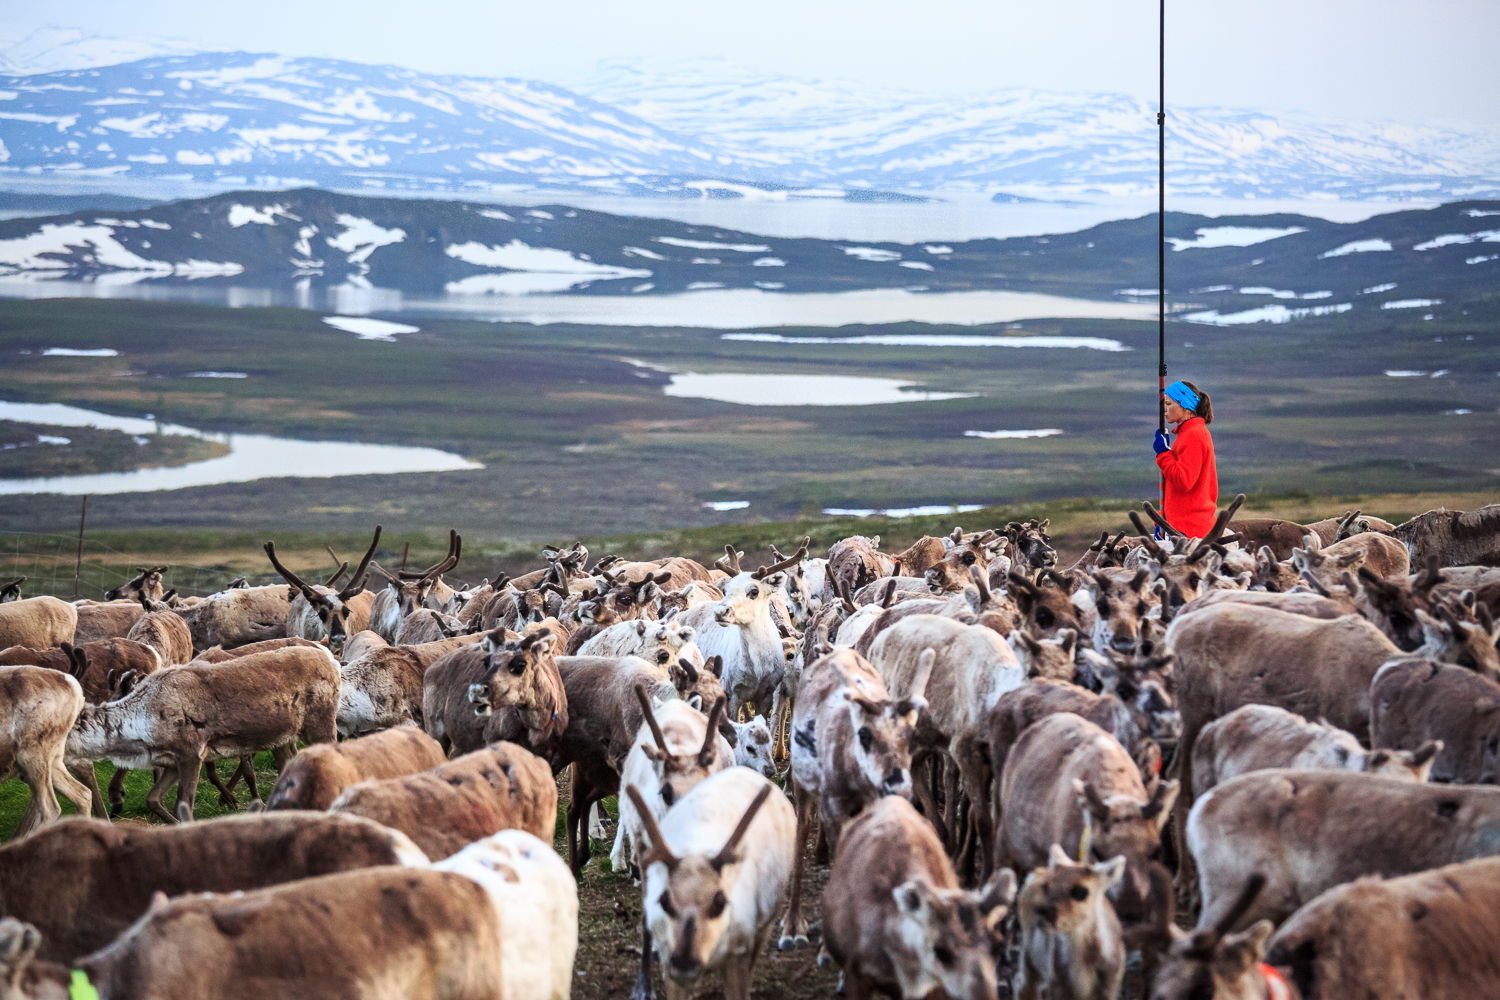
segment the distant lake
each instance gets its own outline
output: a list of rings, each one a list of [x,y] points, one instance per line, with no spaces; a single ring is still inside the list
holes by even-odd
[[[50,493],[71,495],[146,492],[281,477],[321,478],[384,473],[435,472],[482,468],[478,463],[431,448],[330,441],[308,441],[249,434],[216,434],[139,418],[118,417],[61,404],[0,402],[0,419],[60,427],[92,427],[118,430],[134,435],[164,434],[197,436],[226,443],[232,449],[229,455],[181,466],[110,473],[27,479],[0,479],[0,494]]]
[[[674,375],[663,391],[668,396],[710,399],[746,405],[796,406],[801,405],[824,406],[873,405],[972,397],[975,393],[936,392],[924,390],[918,383],[872,377],[778,374],[716,373],[712,374],[681,373]]]
[[[389,314],[438,316],[517,323],[568,323],[619,326],[676,326],[723,329],[915,322],[938,324],[977,325],[1041,318],[1154,319],[1156,302],[1101,301],[1013,291],[926,292],[897,288],[825,293],[783,293],[759,289],[714,289],[667,295],[568,295],[560,294],[408,296],[395,289],[346,285],[321,288],[255,288],[222,283],[202,284],[120,280],[120,275],[106,275],[116,280],[60,281],[0,278],[0,296],[29,299],[67,297],[191,302],[228,307],[291,307],[352,315]]]

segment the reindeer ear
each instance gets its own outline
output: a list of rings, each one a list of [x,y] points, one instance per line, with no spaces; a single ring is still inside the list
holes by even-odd
[[[1106,861],[1093,865],[1093,870],[1100,878],[1102,883],[1101,887],[1102,891],[1107,892],[1122,880],[1126,870],[1126,858],[1122,855],[1118,855]]]
[[[1068,855],[1059,844],[1054,843],[1049,850],[1048,861],[1048,865],[1049,869],[1055,869],[1066,866],[1071,865],[1072,861]]]
[[[1216,953],[1216,964],[1227,966],[1226,971],[1232,971],[1232,978],[1236,979],[1246,971],[1263,960],[1266,942],[1274,930],[1274,924],[1269,920],[1262,919],[1244,931],[1226,937]]]

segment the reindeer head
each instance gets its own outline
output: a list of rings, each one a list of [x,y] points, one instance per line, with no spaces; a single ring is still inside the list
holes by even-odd
[[[777,771],[772,755],[772,737],[770,727],[764,715],[757,715],[748,722],[730,722],[736,733],[734,744],[736,765],[750,768],[768,779],[774,779]]]
[[[138,567],[138,574],[126,583],[106,592],[104,596],[106,600],[135,599],[143,595],[154,600],[161,600],[163,596],[162,574],[167,570],[167,565],[153,567]]]
[[[991,562],[1009,543],[1009,539],[993,530],[971,535],[964,536],[959,528],[955,528],[954,533],[945,540],[947,549],[942,560],[925,571],[924,579],[929,590],[934,593],[954,593],[964,589],[970,582],[976,569],[987,578]]]
[[[785,577],[783,585],[787,599],[788,608],[792,615],[794,624],[800,627],[804,625],[814,609],[805,576],[804,564],[810,543],[810,536],[804,538],[792,557],[784,557],[774,544],[769,546],[774,562],[763,568],[768,573],[772,571],[782,572]]]
[[[1145,912],[1151,895],[1148,866],[1161,851],[1161,831],[1176,800],[1179,784],[1176,780],[1166,781],[1155,779],[1148,785],[1149,797],[1145,802],[1125,794],[1115,794],[1103,799],[1091,784],[1075,778],[1074,787],[1079,805],[1084,811],[1092,832],[1091,849],[1095,858],[1101,859],[1119,856],[1124,860],[1123,881],[1112,895],[1122,912]]]
[[[748,627],[763,616],[769,620],[769,605],[773,595],[785,580],[781,572],[773,572],[760,577],[750,574],[741,573],[721,583],[724,597],[718,604],[714,612],[714,618],[718,625]]]
[[[29,578],[25,576],[21,576],[0,586],[0,603],[8,603],[22,600],[21,585]]]
[[[71,995],[68,989],[62,982],[50,982],[35,975],[28,976],[29,968],[35,960],[43,940],[42,935],[36,927],[12,917],[0,918],[0,1000],[29,1000],[33,997],[62,997]],[[23,985],[27,979],[38,980],[30,983],[30,990]]]
[[[1326,588],[1339,585],[1343,572],[1356,573],[1363,567],[1367,555],[1365,551],[1353,550],[1327,555],[1322,552],[1318,536],[1311,534],[1304,536],[1304,548],[1293,548],[1291,562],[1299,576],[1310,575]]]
[[[1181,735],[1181,715],[1175,707],[1175,688],[1172,668],[1173,654],[1167,653],[1156,656],[1128,656],[1107,650],[1106,656],[1112,668],[1101,677],[1103,693],[1114,695],[1149,719],[1148,735],[1159,742],[1172,743]]]
[[[1361,752],[1358,759],[1360,771],[1400,780],[1427,782],[1430,778],[1433,761],[1445,746],[1443,740],[1427,740],[1414,751],[1382,749]],[[1493,764],[1493,754],[1489,760]]]
[[[549,629],[542,628],[510,643],[503,640],[503,630],[495,630],[479,642],[486,655],[485,671],[479,682],[470,685],[467,698],[475,706],[475,715],[486,718],[497,708],[528,704],[535,702],[538,686],[556,684],[546,673],[545,665],[553,656],[557,638]],[[552,691],[554,698],[559,697],[562,692]]]
[[[1024,629],[1013,629],[1007,640],[1028,678],[1040,677],[1071,682],[1075,672],[1074,660],[1077,632],[1072,629],[1059,630],[1056,639],[1036,640]]]
[[[1372,531],[1372,526],[1368,520],[1362,517],[1359,509],[1345,514],[1338,522],[1335,533],[1334,540],[1336,542],[1355,535]]]
[[[925,690],[935,662],[936,650],[928,648],[921,652],[909,693],[899,700],[881,696],[886,692],[873,690],[872,682],[863,678],[873,670],[859,653],[847,648],[834,650],[820,661],[835,671],[843,682],[841,690],[853,739],[843,750],[863,784],[875,795],[897,795],[909,799],[913,791],[911,772],[911,744],[921,714],[927,707]]]
[[[1081,626],[1064,577],[1043,573],[1037,583],[1032,583],[1026,576],[1013,572],[1008,575],[1008,592],[1024,617],[1023,627],[1035,638],[1056,638],[1063,629],[1081,631]]]
[[[1151,569],[1143,566],[1135,570],[1111,569],[1096,571],[1091,580],[1098,615],[1093,638],[1095,649],[1110,649],[1126,654],[1138,652],[1143,621],[1157,599],[1150,589]]]
[[[676,983],[695,982],[704,972],[732,915],[722,879],[723,869],[738,861],[737,850],[757,814],[775,788],[767,782],[757,794],[722,848],[712,856],[691,854],[680,857],[673,855],[638,788],[632,784],[626,788],[652,846],[641,858],[648,920],[660,949],[668,954],[662,972]],[[653,870],[660,863],[662,870]]]
[[[1484,604],[1476,604],[1474,591],[1465,590],[1456,601],[1441,601],[1436,604],[1438,615],[1437,619],[1418,608],[1415,613],[1424,633],[1425,643],[1421,651],[1434,659],[1463,666],[1491,679],[1500,681],[1500,650],[1496,646],[1500,631]]]
[[[1253,874],[1236,904],[1213,928],[1187,932],[1175,927],[1169,907],[1162,914],[1156,936],[1169,945],[1164,963],[1157,973],[1150,995],[1152,1000],[1259,1000],[1271,996],[1260,968],[1266,943],[1274,928],[1270,920],[1261,920],[1242,932],[1231,934],[1227,933],[1245,914],[1264,884],[1264,875]]]
[[[341,646],[348,635],[347,623],[352,610],[344,603],[361,592],[368,577],[368,569],[381,537],[382,527],[377,524],[371,544],[352,576],[348,585],[336,591],[330,589],[331,585],[344,572],[342,567],[330,580],[328,585],[321,587],[307,584],[281,564],[276,554],[274,542],[269,541],[263,546],[273,566],[295,591],[300,591],[321,625],[319,640],[327,639],[331,646]]]
[[[1119,884],[1126,872],[1127,860],[1120,855],[1098,863],[1079,863],[1072,861],[1059,845],[1054,844],[1050,850],[1047,867],[1034,869],[1028,876],[1015,903],[1023,932],[1040,931],[1070,939],[1074,942],[1073,950],[1099,935],[1101,922],[1115,919],[1106,896]]]
[[[1031,573],[1055,566],[1057,562],[1057,554],[1046,531],[1051,519],[1039,521],[1032,519],[1024,523],[1011,521],[1005,532],[1015,559]]]
[[[1017,892],[1014,872],[1004,867],[981,890],[939,889],[924,878],[910,880],[896,887],[891,894],[897,906],[898,940],[915,952],[924,978],[941,984],[944,994],[954,1000],[993,1000],[997,995],[994,950],[1003,937],[1001,928]]]
[[[723,719],[726,699],[722,697],[715,702],[710,712],[702,746],[694,751],[678,754],[671,751],[656,717],[643,681],[634,690],[643,712],[644,722],[649,728],[656,745],[644,744],[641,749],[656,771],[662,802],[669,809],[684,795],[708,776],[717,759],[717,739],[719,725]]]
[[[454,530],[450,529],[449,551],[444,559],[419,572],[400,570],[390,584],[396,590],[402,617],[408,615],[418,607],[426,606],[439,611],[446,611],[442,601],[429,603],[430,598],[442,580],[443,574],[452,570],[461,558],[462,537]],[[444,594],[449,588],[443,587]]]

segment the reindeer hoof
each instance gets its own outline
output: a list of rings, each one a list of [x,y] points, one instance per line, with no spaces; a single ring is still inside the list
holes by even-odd
[[[809,938],[804,934],[793,935],[784,935],[779,938],[778,947],[781,950],[790,950],[805,947],[809,944]]]
[[[820,949],[816,958],[815,963],[818,967],[824,967],[833,959],[825,943]],[[842,972],[841,974],[841,982],[842,980]]]

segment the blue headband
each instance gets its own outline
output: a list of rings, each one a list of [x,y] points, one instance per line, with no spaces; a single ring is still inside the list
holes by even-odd
[[[1166,395],[1187,410],[1195,412],[1200,402],[1200,396],[1195,392],[1184,382],[1179,380],[1168,386],[1165,391]]]

